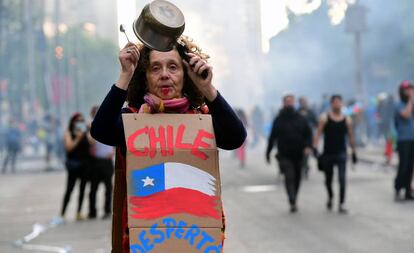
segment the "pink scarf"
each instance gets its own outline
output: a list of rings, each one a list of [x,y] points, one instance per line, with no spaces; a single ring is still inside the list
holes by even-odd
[[[163,100],[153,94],[147,93],[144,97],[145,104],[144,102],[140,108],[139,113],[151,113],[149,114],[156,113],[187,113],[190,107],[190,103],[187,97],[167,100]]]

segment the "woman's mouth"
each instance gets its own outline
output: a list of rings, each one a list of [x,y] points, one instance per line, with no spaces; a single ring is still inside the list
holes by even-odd
[[[167,96],[169,94],[170,88],[169,86],[162,86],[161,89],[161,93],[165,96]]]

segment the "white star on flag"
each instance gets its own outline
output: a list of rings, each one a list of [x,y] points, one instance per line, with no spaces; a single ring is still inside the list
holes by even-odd
[[[155,186],[154,183],[154,178],[151,178],[147,176],[146,178],[141,180],[142,181],[144,182],[143,188],[144,187],[151,185],[149,186]]]

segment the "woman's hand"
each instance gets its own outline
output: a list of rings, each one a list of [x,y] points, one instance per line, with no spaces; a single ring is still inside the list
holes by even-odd
[[[122,89],[127,90],[130,81],[132,77],[137,66],[140,55],[138,46],[137,45],[132,43],[128,43],[119,53],[119,59],[121,66],[121,72],[118,80],[116,84],[116,86]]]
[[[67,152],[71,152],[74,148],[75,149],[82,139],[82,138],[85,133],[81,131],[76,131],[75,133],[75,137],[73,140],[69,131],[65,131],[64,136],[64,145]]]
[[[183,61],[184,65],[186,66],[188,75],[202,94],[206,97],[208,101],[212,102],[217,96],[217,91],[212,84],[212,68],[206,61],[202,59],[198,56],[192,53],[187,53],[189,57],[189,62]],[[206,70],[208,70],[208,75],[205,80],[201,75],[201,73]]]
[[[83,137],[85,134],[86,133],[81,130],[76,130],[75,132],[75,136],[76,140],[79,140],[80,141]]]

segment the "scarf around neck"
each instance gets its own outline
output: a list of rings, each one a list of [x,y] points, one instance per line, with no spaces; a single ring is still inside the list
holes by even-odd
[[[164,100],[160,98],[159,97],[149,93],[147,93],[144,97],[144,99],[145,103],[141,105],[140,110],[139,108],[139,113],[151,113],[149,114],[156,113],[186,113],[188,112],[190,108],[190,103],[187,97]]]

